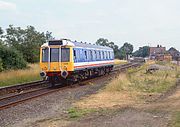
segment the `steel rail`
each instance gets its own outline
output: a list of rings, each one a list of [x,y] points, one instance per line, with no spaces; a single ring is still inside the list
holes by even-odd
[[[20,92],[23,90],[30,89],[40,86],[47,84],[47,81],[38,80],[40,81],[36,81],[20,84],[15,85],[11,86],[8,86],[0,88],[0,96],[3,95],[11,93]]]

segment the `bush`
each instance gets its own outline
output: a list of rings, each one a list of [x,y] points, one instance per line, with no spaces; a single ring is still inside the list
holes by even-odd
[[[3,63],[1,57],[0,60],[0,72],[3,71]]]
[[[22,54],[20,53],[16,50],[12,48],[10,48],[6,46],[0,45],[0,60],[1,58],[0,63],[0,71],[10,69],[21,69],[27,67],[27,63],[23,58]]]

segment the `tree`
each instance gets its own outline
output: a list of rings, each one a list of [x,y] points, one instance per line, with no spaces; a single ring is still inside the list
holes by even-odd
[[[9,69],[21,69],[26,67],[27,65],[26,61],[23,58],[22,54],[17,51],[17,50],[6,46],[0,45],[0,71],[1,71]]]
[[[0,46],[3,42],[2,40],[3,34],[4,33],[1,27],[0,28]]]
[[[20,51],[21,51],[21,45],[23,44],[24,40],[25,31],[19,27],[13,27],[13,25],[9,25],[9,28],[6,29],[6,33],[7,33],[5,36],[5,43],[8,44],[9,47],[12,47]]]
[[[129,43],[125,42],[123,46],[119,49],[119,55],[120,59],[126,59],[126,56],[132,54],[133,50],[133,45]]]
[[[116,46],[114,42],[109,42],[108,39],[100,38],[96,41],[96,45],[106,46],[112,48],[114,50],[115,58],[116,58],[120,57],[117,55],[119,55],[118,51],[119,52],[117,44]]]
[[[46,35],[45,37],[44,33],[37,32],[33,26],[27,26],[26,30],[19,27],[14,27],[13,25],[9,25],[9,28],[6,29],[5,41],[8,45],[10,47],[14,48],[23,54],[24,59],[28,62],[32,63],[40,61],[39,60],[39,49],[42,44],[46,42]]]
[[[1,57],[0,60],[0,72],[3,71],[3,65]]]
[[[46,31],[45,38],[46,36],[46,40],[50,40],[55,39],[52,35],[52,32]]]
[[[109,46],[109,42],[108,39],[100,38],[96,41],[96,45],[107,46]]]
[[[2,35],[4,33],[1,27],[0,28],[0,35]]]
[[[133,53],[133,56],[138,57],[145,57],[149,56],[149,46],[144,46],[142,47],[141,47],[136,51]]]
[[[37,32],[33,26],[28,26],[25,30],[25,34],[24,43],[22,45],[22,49],[26,49],[26,51],[22,51],[23,55],[24,55],[26,60],[28,61],[26,62],[32,62],[30,63],[38,62],[39,60],[39,49],[42,44],[46,42],[46,36],[45,38],[44,33]]]

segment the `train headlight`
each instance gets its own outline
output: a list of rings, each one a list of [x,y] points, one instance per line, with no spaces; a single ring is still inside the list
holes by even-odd
[[[43,67],[45,68],[40,68],[43,70],[47,70],[47,67]]]
[[[66,70],[67,72],[67,66],[65,66],[64,65],[63,70]]]
[[[43,70],[41,73],[40,71],[40,76],[44,78],[45,76],[46,78],[46,74]]]
[[[56,70],[56,67],[52,68],[55,70]]]
[[[62,77],[65,78],[68,76],[68,72],[66,71],[62,71],[61,74]]]

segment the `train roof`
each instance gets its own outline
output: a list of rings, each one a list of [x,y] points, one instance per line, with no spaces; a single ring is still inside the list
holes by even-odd
[[[81,47],[88,48],[92,48],[101,49],[112,50],[112,48],[105,46],[101,46],[93,44],[84,43],[73,41],[75,42],[71,42],[76,46],[74,47]]]
[[[97,49],[112,50],[114,50],[112,48],[105,46],[101,46],[93,44],[79,42],[75,41],[71,41],[67,39],[62,39],[60,40],[51,40],[41,46],[44,47],[42,46],[56,45],[65,45],[63,46],[67,45],[75,47],[90,48]]]

